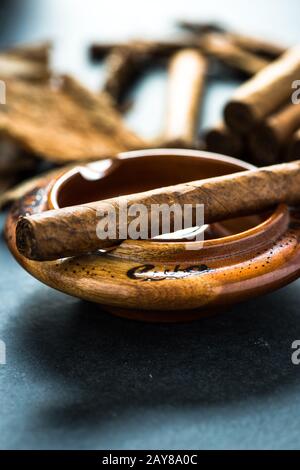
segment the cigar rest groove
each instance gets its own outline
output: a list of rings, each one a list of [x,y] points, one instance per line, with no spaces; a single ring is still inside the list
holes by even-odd
[[[201,250],[185,250],[186,243],[181,242],[145,241],[125,241],[111,251],[49,262],[35,262],[26,259],[19,254],[15,245],[15,227],[18,217],[27,213],[36,213],[49,209],[106,198],[119,194],[126,194],[182,182],[230,173],[250,168],[249,164],[238,160],[204,152],[186,150],[158,149],[123,153],[116,159],[103,161],[86,166],[83,170],[73,169],[54,181],[45,179],[41,184],[13,206],[7,218],[5,233],[8,245],[14,256],[25,269],[38,279],[48,285],[71,295],[101,304],[105,309],[120,316],[147,321],[185,321],[201,317],[223,309],[231,304],[274,290],[298,278],[300,270],[300,212],[289,210],[284,204],[269,214],[242,218],[211,226],[208,231],[208,237]]]

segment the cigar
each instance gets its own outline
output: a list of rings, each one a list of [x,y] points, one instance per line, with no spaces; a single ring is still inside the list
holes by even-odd
[[[241,157],[244,149],[244,144],[243,139],[240,135],[235,133],[224,124],[224,122],[221,122],[214,127],[206,131],[204,138],[208,152],[209,151],[215,152],[236,157]]]
[[[298,160],[300,157],[300,127],[293,135],[290,142],[285,150],[284,158],[282,158],[286,161],[291,161]]]
[[[201,35],[213,32],[221,33],[225,33],[226,31],[225,27],[221,24],[216,22],[203,22],[183,20],[180,20],[176,22],[176,23],[178,27],[197,35]]]
[[[216,31],[209,31],[200,37],[196,37],[190,36],[177,39],[161,41],[146,41],[138,40],[125,43],[93,44],[90,49],[92,57],[96,59],[106,57],[115,50],[126,55],[130,51],[142,67],[144,63],[154,62],[169,59],[171,55],[183,49],[191,48],[198,49],[203,53],[216,58],[231,67],[249,75],[255,73],[269,63],[270,61],[255,54],[245,50],[233,43],[230,38],[223,34],[220,34]]]
[[[261,55],[272,60],[276,59],[281,55],[287,51],[287,47],[283,47],[283,46],[277,43],[259,38],[251,36],[233,32],[229,32],[227,35],[233,43],[242,48],[256,54]]]
[[[224,114],[227,125],[237,132],[246,133],[253,129],[255,125],[277,109],[287,101],[291,95],[292,83],[300,77],[300,45],[290,49],[278,59],[266,67],[239,88],[235,93],[225,108]]]
[[[179,147],[194,147],[197,134],[197,129],[206,76],[207,70],[207,60],[198,51],[191,49],[186,49],[176,53],[171,59],[169,67],[168,78],[167,110],[166,125],[163,137],[164,146]]]
[[[130,50],[141,56],[150,57],[154,59],[168,58],[170,55],[183,48],[191,47],[195,47],[197,43],[195,40],[189,37],[184,37],[179,39],[161,40],[135,40],[127,42],[115,43],[95,43],[90,46],[90,54],[93,60],[100,60],[106,57],[112,50],[117,49],[125,51]]]
[[[300,204],[300,160],[295,162],[282,164],[199,181],[190,182],[130,195],[49,211],[34,215],[20,218],[16,228],[16,241],[19,252],[26,257],[33,260],[43,261],[78,255],[109,247],[120,241],[120,225],[119,218],[120,210],[126,203],[128,207],[138,204],[143,204],[147,209],[149,233],[151,233],[151,204],[166,204],[170,206],[178,203],[182,208],[184,204],[204,204],[204,223],[206,224],[265,211],[283,202],[292,205]],[[102,215],[109,214],[113,207],[116,211],[116,234],[115,239],[102,240],[97,237],[97,226]],[[128,223],[132,222],[132,217],[128,216]]]
[[[214,127],[206,131],[204,138],[207,150],[236,157],[240,157],[245,151],[245,142],[241,135],[235,132],[231,129],[222,121]],[[230,58],[235,62],[236,66],[239,65],[240,70],[246,71],[246,68],[250,75],[254,75],[268,65],[268,62],[265,60],[244,52],[238,47],[234,46],[230,46],[225,49],[228,62]],[[223,57],[225,58],[224,48],[223,50]],[[220,51],[223,48],[219,48]]]
[[[249,138],[249,144],[253,162],[259,164],[271,164],[278,163],[281,157],[281,153],[282,149],[292,135],[300,126],[300,105],[294,104],[288,104],[281,109],[276,113],[272,115],[254,129],[252,134]]]
[[[140,41],[136,40],[125,44],[121,44],[113,46],[112,44],[104,45],[93,45],[91,50],[93,57],[106,56],[106,63],[107,73],[103,88],[111,97],[115,106],[120,107],[127,92],[131,88],[147,69],[150,63],[158,63],[156,62],[167,58],[173,53],[184,47],[186,41]],[[103,54],[106,47],[106,55]]]
[[[199,46],[202,51],[209,56],[216,58],[228,66],[249,76],[254,75],[269,65],[270,61],[244,50],[235,44],[224,35],[215,33],[205,34],[199,40]]]
[[[128,90],[145,71],[149,66],[169,59],[171,55],[183,49],[191,48],[199,50],[204,54],[217,59],[231,68],[247,75],[253,75],[267,65],[269,61],[254,54],[248,52],[234,44],[223,35],[209,33],[200,38],[183,37],[182,39],[165,41],[145,41],[137,40],[126,43],[106,44],[94,44],[91,48],[91,53],[94,58],[101,58],[106,57],[107,75],[104,85],[104,90],[109,93],[113,100],[116,106],[120,106],[125,95]]]
[[[274,42],[253,36],[247,35],[229,30],[223,26],[217,23],[194,22],[190,21],[178,21],[178,26],[197,35],[201,36],[204,34],[214,32],[221,33],[234,44],[248,51],[265,57],[271,59],[275,59],[286,51],[286,48]]]
[[[93,160],[115,155],[121,151],[145,147],[146,143],[130,130],[126,126],[121,116],[111,104],[106,94],[95,94],[69,76],[58,77],[51,83],[38,83],[32,84],[24,81],[12,79],[6,82],[7,96],[7,105],[0,106],[0,121],[1,133],[26,151],[38,157],[55,163],[62,164],[74,161]]]
[[[106,64],[107,73],[103,88],[103,91],[107,93],[112,99],[114,106],[120,106],[126,93],[137,79],[137,75],[140,74],[145,64],[144,58],[133,49],[127,48],[114,48],[107,57]]]

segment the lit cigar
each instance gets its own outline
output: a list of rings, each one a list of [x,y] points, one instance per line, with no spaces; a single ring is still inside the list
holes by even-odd
[[[290,49],[278,59],[266,67],[251,79],[241,86],[235,93],[230,101],[225,108],[225,119],[227,124],[234,130],[238,132],[245,133],[249,131],[259,122],[277,109],[291,97],[292,91],[292,83],[300,77],[300,45]]]
[[[221,121],[218,125],[206,131],[205,136],[205,141],[208,151],[215,152],[236,157],[241,157],[244,147],[243,139],[240,135],[233,132]]]
[[[165,146],[182,147],[193,147],[197,136],[197,131],[202,99],[207,71],[207,60],[198,51],[190,49],[185,49],[175,54],[170,61],[168,81],[167,108],[166,125],[162,140]]]
[[[249,139],[250,148],[253,161],[259,164],[271,164],[279,162],[282,149],[292,135],[300,126],[300,105],[293,104],[289,104],[280,110],[280,111],[269,117],[263,122],[255,128]]]
[[[284,160],[288,161],[292,161],[297,160],[300,158],[300,127],[293,135],[290,142],[287,146],[284,156]]]
[[[28,258],[41,261],[73,256],[95,251],[101,248],[112,246],[122,238],[119,220],[120,210],[126,203],[128,208],[137,204],[142,205],[147,209],[147,220],[149,233],[151,233],[151,208],[153,204],[166,204],[170,206],[178,203],[182,208],[184,204],[204,204],[204,223],[210,223],[236,217],[259,213],[273,207],[282,202],[292,205],[300,204],[300,161],[295,162],[271,166],[255,170],[245,171],[229,175],[156,189],[141,193],[134,194],[46,212],[40,214],[24,217],[19,220],[16,230],[16,242],[20,253]],[[97,227],[100,219],[111,212],[113,207],[115,216],[115,239],[103,240],[97,237]],[[132,217],[128,216],[128,224],[132,222]],[[195,216],[192,222],[193,226],[195,222]]]

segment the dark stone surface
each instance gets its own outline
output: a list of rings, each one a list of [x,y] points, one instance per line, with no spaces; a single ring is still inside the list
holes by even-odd
[[[0,365],[0,449],[57,448],[103,449],[128,448],[201,448],[300,448],[300,366],[293,366],[291,360],[291,343],[300,337],[300,316],[299,281],[279,291],[232,308],[227,314],[185,325],[150,325],[118,319],[103,313],[98,306],[72,298],[40,284],[17,265],[1,240],[0,249],[0,339],[5,341],[7,349],[7,365]],[[60,38],[57,51],[57,62],[69,69],[86,73],[87,81],[98,74],[77,57],[84,55],[84,45],[89,38],[98,36],[102,38],[126,36],[128,27],[133,36],[147,30],[145,18],[135,24],[130,13],[106,26],[107,18],[112,18],[116,2],[110,0],[104,19],[99,10],[99,27],[96,23],[96,2],[67,2],[52,1],[28,2],[23,21],[17,20],[18,2],[9,2],[15,7],[1,43],[50,37]],[[204,9],[204,16],[216,15],[250,30],[280,37],[296,41],[298,32],[299,1],[251,2],[251,11],[242,10],[249,2],[229,1],[230,8],[225,8],[225,2],[210,1]],[[202,11],[198,1],[176,2],[154,2],[147,8],[150,33],[164,34],[163,22],[181,16],[201,15]],[[151,96],[156,97],[158,77],[153,77],[143,91],[146,104]],[[129,120],[137,126],[144,110],[139,103]],[[214,89],[216,99],[231,86],[217,84]],[[150,129],[155,120],[150,105],[146,105],[146,113]],[[139,2],[130,0],[127,5],[138,7]],[[156,26],[150,24],[150,13],[153,19],[158,18]],[[71,6],[75,3],[78,10],[76,15]],[[272,24],[268,19],[272,13]]]

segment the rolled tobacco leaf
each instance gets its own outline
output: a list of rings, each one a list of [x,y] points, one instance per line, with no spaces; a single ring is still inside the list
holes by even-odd
[[[223,122],[219,122],[216,126],[206,131],[205,136],[205,141],[207,146],[207,150],[219,153],[236,157],[243,157],[244,142],[242,136],[234,132],[226,126]]]
[[[151,233],[151,204],[181,205],[188,204],[204,204],[204,223],[211,223],[235,217],[259,213],[284,202],[291,205],[300,204],[300,161],[282,164],[209,179],[185,183],[126,196],[122,196],[101,201],[44,212],[40,214],[20,218],[16,230],[16,242],[20,253],[30,259],[42,261],[78,255],[109,247],[120,241],[121,236],[119,216],[120,210],[126,203],[128,207],[138,204],[142,204],[147,208],[148,228]],[[115,239],[102,239],[97,236],[97,226],[101,217],[109,214],[113,207],[116,217],[116,234]],[[129,215],[128,224],[133,219]]]
[[[192,49],[184,49],[174,54],[170,61],[168,76],[167,108],[166,125],[161,145],[175,147],[194,147],[196,142],[199,117],[206,78],[207,70],[207,60],[199,51]]]
[[[288,104],[277,112],[267,118],[254,129],[249,139],[249,143],[253,161],[260,164],[273,164],[279,162],[283,148],[287,145],[292,135],[300,126],[300,105],[292,104]]]
[[[255,76],[238,88],[224,110],[225,120],[228,126],[234,130],[241,133],[247,133],[252,129],[267,116],[276,110],[290,99],[292,94],[292,85],[295,80],[299,79],[300,73],[300,46],[295,46],[259,72]]]

